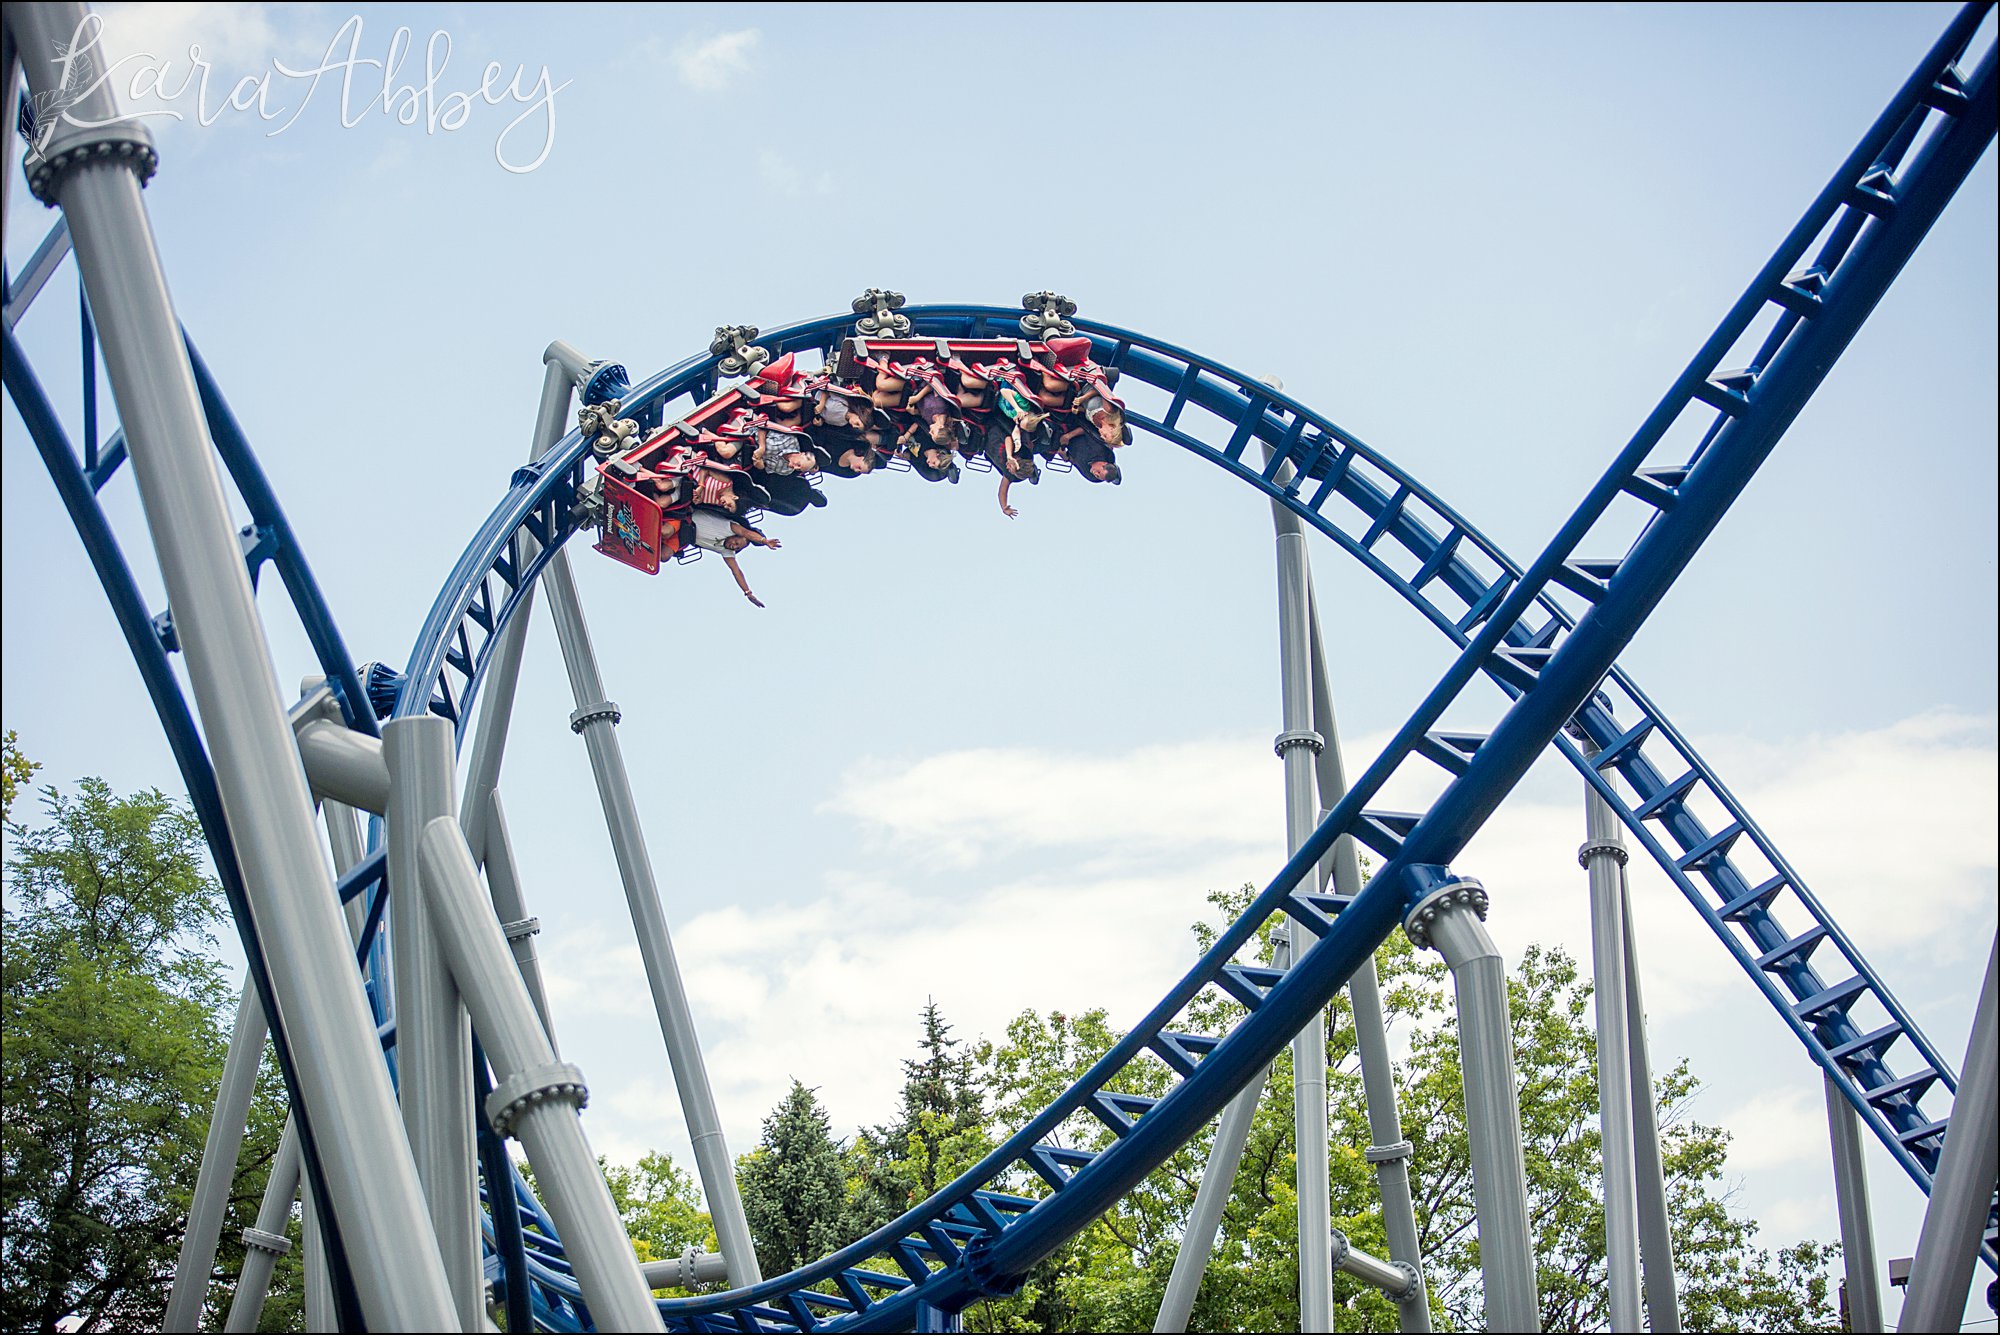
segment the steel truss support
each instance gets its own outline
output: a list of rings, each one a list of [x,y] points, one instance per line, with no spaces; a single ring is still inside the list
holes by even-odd
[[[68,49],[87,14],[80,3],[10,5],[5,17],[32,92],[58,103],[69,60],[83,88],[44,147],[30,184],[64,211],[92,311],[245,887],[289,1041],[314,1146],[366,1320],[380,1328],[441,1329],[454,1323],[448,1288],[359,978],[343,952],[324,948],[342,935],[334,887],[312,830],[312,808],[222,485],[199,394],[139,190],[155,158],[144,129],[122,119],[95,48]]]
[[[1328,1171],[1329,1143],[1325,1010],[1317,1009],[1293,1040],[1293,1100],[1299,1258],[1299,1294],[1301,1331],[1312,1332],[1333,1330],[1331,1221]],[[1279,613],[1284,730],[1275,744],[1285,768],[1287,855],[1295,854],[1318,825],[1320,811],[1314,793],[1314,757],[1323,750],[1323,740],[1311,727],[1311,687],[1308,573],[1305,540],[1294,519],[1292,531],[1278,533]],[[1292,920],[1282,927],[1296,959],[1317,940],[1301,923]]]
[[[1829,1077],[1822,1077],[1827,1110],[1846,1287],[1847,1330],[1858,1333],[1883,1331],[1883,1313],[1878,1279],[1879,1269],[1859,1121],[1838,1084]]]
[[[1653,1116],[1650,1100],[1642,1106],[1635,1100],[1627,986],[1622,870],[1628,859],[1615,814],[1603,796],[1586,783],[1586,841],[1579,852],[1579,863],[1588,871],[1603,1184],[1604,1225],[1610,1329],[1635,1332],[1641,1329],[1641,1272],[1635,1118]]]
[[[697,1168],[733,1288],[753,1285],[762,1278],[689,1004],[675,955],[615,728],[619,710],[607,699],[566,550],[553,552],[541,578],[577,706],[570,724],[586,743],[645,970],[692,1143]],[[591,368],[570,346],[557,341],[545,353],[546,373],[537,429],[560,431],[572,388]]]
[[[1403,1136],[1377,973],[1372,955],[1358,966],[1348,984],[1352,1018],[1361,1065],[1371,1144],[1363,1153],[1375,1168],[1391,1262],[1415,1277],[1415,1283],[1399,1294],[1389,1295],[1397,1301],[1400,1330],[1408,1332],[1431,1332],[1432,1320],[1422,1278],[1422,1261],[1409,1179],[1411,1143]],[[1331,810],[1347,792],[1347,783],[1316,596],[1308,571],[1307,593],[1312,635],[1313,722],[1324,743],[1316,762],[1321,806]],[[1344,835],[1334,845],[1332,877],[1336,893],[1347,898],[1359,894],[1362,886],[1357,848],[1351,835]],[[1282,511],[1283,518],[1298,523],[1289,511]]]
[[[1980,1248],[1989,1222],[2000,1165],[2000,1143],[1994,1130],[2000,1122],[2000,1024],[1996,1017],[1996,957],[2000,957],[2000,939],[1996,939],[1984,978],[1947,1130],[1911,1271],[1898,1329],[1907,1333],[1958,1329]]]
[[[193,1332],[199,1329],[229,1196],[268,1031],[253,983],[245,980],[204,1147],[197,1180],[162,1328],[165,1332]]]
[[[1642,1297],[1647,1327],[1658,1333],[1681,1330],[1663,1173],[1626,870],[1629,857],[1617,816],[1603,796],[1586,783],[1586,840],[1579,851],[1579,863],[1588,871],[1606,1220],[1607,1272],[1612,1330],[1639,1330]]]
[[[1529,1220],[1504,959],[1483,926],[1488,897],[1478,881],[1462,877],[1447,882],[1420,900],[1405,917],[1405,930],[1418,949],[1435,948],[1444,956],[1453,976],[1458,1016],[1465,1118],[1474,1179],[1486,1325],[1492,1331],[1527,1332],[1540,1331],[1538,1284]]]
[[[430,820],[455,813],[449,737],[444,765],[425,753],[432,731],[429,719],[404,719],[387,722],[379,745],[389,773],[386,831],[398,1087],[405,1124],[452,1289],[458,1330],[478,1330],[484,1311],[474,1140],[470,1025],[419,885],[419,841]]]
[[[595,1321],[601,1329],[659,1331],[663,1326],[577,1114],[587,1098],[580,1070],[556,1059],[481,888],[477,868],[454,815],[435,817],[422,833],[420,858],[424,901],[448,967],[476,1021],[497,1082],[482,1111],[501,1135],[517,1135],[537,1171],[537,1179]],[[450,774],[453,728],[447,719],[402,719],[401,726],[424,729],[428,764]]]
[[[295,1122],[288,1116],[269,1174],[255,1224],[244,1229],[245,1259],[224,1327],[230,1333],[256,1330],[268,1293],[276,1262],[292,1248],[285,1228],[300,1184],[300,1153]]]

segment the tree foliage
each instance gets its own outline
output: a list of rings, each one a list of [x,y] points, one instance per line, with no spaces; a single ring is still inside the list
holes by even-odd
[[[119,799],[99,780],[85,779],[74,798],[47,789],[48,825],[20,831],[7,867],[0,1047],[0,1189],[5,1232],[0,1244],[0,1328],[51,1331],[68,1318],[80,1331],[157,1326],[163,1313],[227,1043],[226,1024],[235,1007],[209,934],[223,913],[219,886],[204,873],[202,833],[188,809],[154,790]],[[232,1274],[240,1260],[240,1229],[253,1219],[282,1120],[282,1100],[268,1071],[235,1180],[218,1268]],[[273,1323],[288,1322],[296,1307],[281,1296],[265,1312]]]
[[[30,782],[34,773],[40,768],[39,763],[27,759],[19,748],[17,734],[9,729],[0,740],[0,822],[11,822],[11,808],[21,786]]]
[[[890,1221],[977,1162],[991,1149],[981,1084],[972,1053],[963,1049],[935,1002],[928,1002],[923,1011],[919,1058],[903,1061],[905,1076],[897,1119],[888,1124],[862,1130],[848,1153],[856,1203],[853,1231],[857,1236]]]
[[[1100,1010],[1019,1014],[999,1040],[978,1042],[961,1054],[935,1004],[925,1009],[917,1059],[909,1061],[898,1120],[860,1133],[850,1154],[849,1195],[858,1213],[851,1228],[785,1254],[786,1268],[811,1260],[923,1198],[1035,1116],[1123,1037]],[[1601,1159],[1590,986],[1564,951],[1531,947],[1509,983],[1525,1156],[1545,1329],[1592,1329],[1606,1325]],[[1728,1134],[1686,1115],[1698,1084],[1683,1061],[1655,1079],[1684,1324],[1690,1330],[1834,1330],[1826,1267],[1837,1249],[1808,1240],[1773,1251],[1757,1246],[1757,1225],[1730,1212],[1724,1181]],[[1386,1014],[1408,1051],[1395,1074],[1404,1135],[1413,1143],[1412,1182],[1433,1317],[1442,1330],[1483,1326],[1478,1245],[1455,1020],[1442,963],[1418,954],[1398,932],[1376,955]],[[1014,1296],[977,1303],[963,1314],[967,1331],[1149,1329],[1160,1304],[1214,1134],[1211,1125],[1115,1206],[1037,1266]],[[1290,1052],[1274,1062],[1191,1318],[1191,1330],[1298,1329],[1297,1236]],[[1349,1008],[1344,993],[1328,1009],[1329,1190],[1334,1224],[1362,1251],[1388,1256],[1374,1169],[1361,1152],[1371,1142]],[[1336,1275],[1337,1330],[1396,1330],[1395,1307],[1377,1291]],[[1180,1026],[1220,1035],[1244,1015],[1239,1004],[1213,988],[1199,997]],[[1109,1147],[1113,1133],[1093,1115],[1077,1113],[1055,1132],[1054,1143],[1094,1151]],[[1195,946],[1205,950],[1252,896],[1251,887],[1210,896],[1215,919],[1194,925]],[[1116,1089],[1158,1096],[1169,1087],[1165,1068],[1149,1061],[1120,1074]],[[833,1141],[815,1100],[812,1125],[798,1143],[821,1166]],[[745,1168],[744,1191],[753,1219],[773,1209],[764,1196],[770,1171]],[[773,1126],[798,1117],[801,1086],[769,1118],[759,1157],[774,1153]],[[1032,1197],[1049,1193],[1041,1178],[1017,1169],[1003,1189]],[[834,1217],[822,1165],[813,1218]],[[1268,931],[1245,952],[1269,961]]]
[[[849,1239],[852,1212],[840,1147],[832,1137],[830,1120],[814,1092],[795,1079],[787,1096],[764,1121],[759,1146],[737,1166],[747,1219],[756,1242],[760,1266],[766,1275],[785,1273],[840,1247]]]

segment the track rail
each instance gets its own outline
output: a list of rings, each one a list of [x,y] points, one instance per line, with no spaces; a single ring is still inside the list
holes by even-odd
[[[1551,742],[1602,793],[1912,1179],[1927,1191],[1949,1119],[1953,1072],[1769,838],[1615,658],[1798,413],[1994,135],[1994,64],[1990,51],[1969,80],[1956,68],[1985,13],[1977,4],[1961,13],[1542,555],[1525,569],[1389,458],[1282,392],[1199,355],[1124,329],[1079,321],[1102,362],[1119,368],[1131,423],[1194,453],[1285,506],[1397,590],[1461,650],[1453,667],[1335,811],[1208,953],[1097,1067],[972,1170],[890,1224],[815,1264],[748,1289],[661,1304],[673,1324],[687,1329],[878,1329],[909,1325],[919,1303],[949,1309],[1015,1287],[1030,1266],[1086,1225],[1211,1118],[1374,949]],[[569,507],[589,456],[575,432],[521,472],[455,569],[418,638],[397,715],[432,709],[465,725],[490,644],[552,548],[572,534]],[[1310,891],[1304,878],[1340,835],[1353,834],[1386,861],[1371,886],[1350,904]],[[718,391],[716,359],[697,356],[633,388],[627,409],[660,405],[672,421]],[[1283,976],[1241,966],[1233,958],[1275,912],[1304,921],[1322,938]],[[908,308],[923,337],[1013,337],[1019,312],[969,305]],[[1372,812],[1365,805],[1406,763],[1437,764],[1450,781],[1427,813]],[[1509,706],[1489,735],[1439,732],[1434,725],[1480,675],[1497,683]],[[1213,987],[1244,1003],[1249,1016],[1222,1040],[1172,1030],[1192,1000]],[[774,353],[831,351],[851,316],[793,324],[760,338]],[[1056,1147],[1049,1138],[1076,1113],[1095,1115],[1117,1139],[1099,1155]],[[1120,1092],[1121,1074],[1139,1061],[1165,1063],[1176,1083],[1158,1100]],[[1620,495],[1645,503],[1636,537],[1608,515]],[[536,1279],[574,1300],[543,1248]],[[1618,561],[1577,558],[1584,543],[1627,551]],[[1253,441],[1274,447],[1268,465],[1248,453]]]

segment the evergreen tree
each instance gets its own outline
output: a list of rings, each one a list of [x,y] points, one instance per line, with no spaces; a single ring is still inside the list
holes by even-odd
[[[790,1092],[763,1122],[759,1146],[737,1166],[746,1216],[756,1242],[760,1265],[766,1277],[787,1272],[833,1251],[849,1241],[850,1211],[840,1148],[831,1135],[830,1119],[812,1091],[794,1078]]]
[[[918,1059],[904,1061],[905,1077],[898,1116],[894,1122],[862,1131],[851,1155],[855,1163],[857,1231],[864,1232],[890,1220],[956,1177],[991,1148],[983,1096],[973,1054],[962,1049],[933,999],[921,1012],[923,1031]]]

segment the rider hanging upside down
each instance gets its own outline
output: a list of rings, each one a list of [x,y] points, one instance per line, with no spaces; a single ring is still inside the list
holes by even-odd
[[[765,605],[754,595],[737,561],[735,554],[754,544],[776,550],[783,545],[740,519],[747,496],[757,494],[745,475],[734,469],[705,465],[697,469],[692,516],[695,546],[721,553],[739,588],[754,606],[761,608]]]

